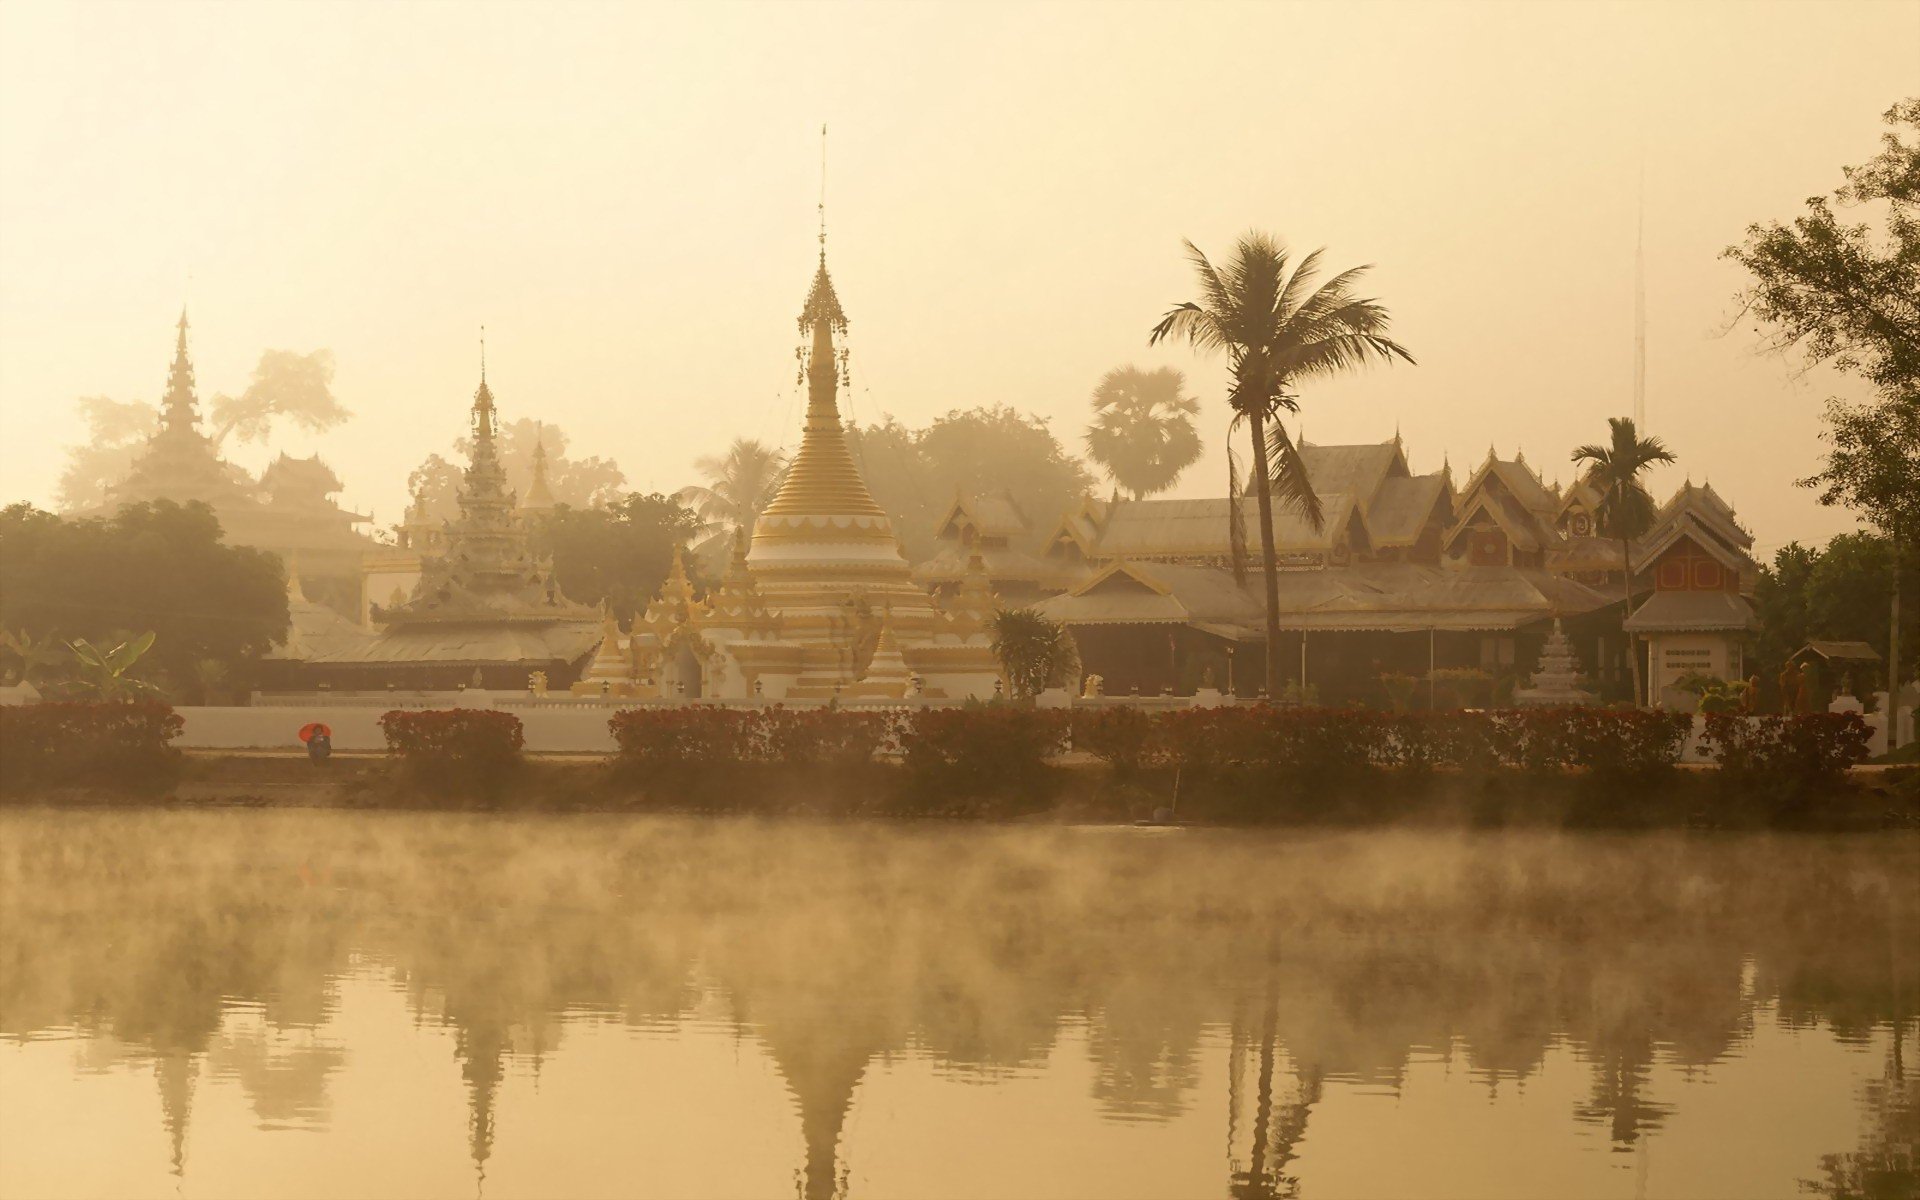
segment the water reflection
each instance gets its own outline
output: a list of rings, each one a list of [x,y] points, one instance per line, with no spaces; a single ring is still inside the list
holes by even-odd
[[[1571,1054],[1588,1076],[1556,1118],[1629,1158],[1689,1109],[1667,1068],[1704,1081],[1750,1055],[1757,1024],[1886,1055],[1859,1087],[1858,1144],[1806,1145],[1799,1177],[1828,1196],[1913,1194],[1916,1072],[1906,1059],[1920,990],[1920,852],[1912,840],[1717,840],[1412,833],[1328,836],[690,821],[288,813],[10,813],[0,815],[0,1037],[73,1039],[75,1072],[150,1070],[175,1180],[194,1179],[195,1106],[211,1084],[236,1084],[259,1131],[330,1130],[336,1087],[376,1051],[341,1006],[346,988],[397,987],[418,1030],[449,1033],[452,1062],[418,1053],[408,1072],[457,1074],[466,1109],[466,1157],[476,1186],[514,1130],[499,1104],[510,1073],[539,1072],[597,1029],[669,1039],[727,1038],[765,1053],[798,1115],[790,1185],[805,1200],[860,1191],[848,1116],[874,1087],[897,1097],[904,1064],[931,1062],[941,1083],[1012,1096],[1017,1082],[1060,1078],[1070,1041],[1091,1069],[1078,1100],[1106,1122],[1169,1127],[1203,1117],[1226,1142],[1214,1172],[1184,1190],[1249,1198],[1322,1193],[1377,1149],[1345,1127],[1315,1137],[1333,1090],[1417,1100],[1435,1063],[1515,1122],[1542,1102],[1550,1061]],[[726,1174],[740,1148],[772,1137],[741,1110],[742,1127],[709,1130],[707,1181],[715,1192],[746,1191]],[[1022,1167],[981,1145],[978,1178],[913,1183],[927,1192],[1008,1191]],[[1746,1085],[1775,1090],[1790,1121],[1798,1068],[1787,1064]],[[1410,1190],[1462,1191],[1430,1163],[1407,1167]],[[702,1076],[631,1080],[671,1096],[712,1090]],[[1537,1135],[1517,1122],[1510,1154],[1551,1156]],[[35,1148],[0,1148],[7,1171],[32,1173]],[[1702,1170],[1742,1150],[1737,1140],[1696,1154]],[[1030,1123],[1060,1120],[1055,1098],[1022,1110]],[[1745,1130],[1753,1139],[1798,1139],[1785,1128]],[[1675,1186],[1712,1192],[1711,1174]],[[0,1095],[30,1086],[9,1072]]]

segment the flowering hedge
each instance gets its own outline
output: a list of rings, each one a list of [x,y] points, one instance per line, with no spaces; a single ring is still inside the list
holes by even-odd
[[[83,784],[131,788],[164,787],[174,779],[180,752],[169,744],[183,729],[183,720],[166,702],[148,699],[128,702],[52,702],[0,707],[0,787],[13,792],[35,787]]]
[[[618,712],[607,722],[623,760],[630,764],[657,768],[732,763],[847,766],[868,763],[891,732],[888,714],[826,709],[788,709],[780,706],[758,709],[736,709],[705,705],[629,709]]]
[[[1869,729],[1858,713],[1745,716],[1715,712],[1706,716],[1701,743],[1731,780],[1766,778],[1800,781],[1833,778],[1868,757]]]
[[[1192,770],[1252,769],[1321,778],[1373,768],[1549,771],[1580,769],[1602,774],[1636,775],[1661,770],[1677,762],[1691,722],[1683,713],[1585,708],[1387,714],[1363,710],[1258,706],[1173,710],[1150,716],[1137,710],[1117,709],[1074,714],[1074,745],[1124,770],[1163,765]]]
[[[1046,759],[1063,750],[1067,726],[1065,714],[1057,710],[1042,710],[1015,704],[991,704],[942,709],[920,709],[907,716],[898,733],[905,762],[916,774],[943,791],[980,795],[1007,788],[1024,790],[1039,780]]]
[[[524,742],[523,724],[515,714],[495,710],[457,709],[449,710],[394,710],[383,714],[379,721],[390,752],[416,767],[432,770],[462,768],[481,773],[518,764]]]

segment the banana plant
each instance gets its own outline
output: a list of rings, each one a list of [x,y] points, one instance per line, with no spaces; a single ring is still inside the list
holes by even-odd
[[[0,648],[19,661],[19,680],[26,682],[45,682],[66,659],[60,640],[52,633],[35,639],[26,629],[16,632],[0,630]]]
[[[74,657],[77,670],[76,689],[82,694],[103,700],[126,700],[154,694],[159,690],[150,683],[127,674],[154,643],[156,634],[149,631],[107,650],[102,650],[85,639],[75,639],[67,644]]]

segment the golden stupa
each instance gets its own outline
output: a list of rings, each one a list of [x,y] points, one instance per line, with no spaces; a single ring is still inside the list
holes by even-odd
[[[723,698],[884,700],[917,697],[989,697],[1000,674],[985,626],[996,606],[981,566],[946,611],[914,580],[887,513],[872,497],[849,448],[837,403],[838,388],[847,377],[847,354],[835,344],[849,326],[826,265],[823,234],[820,260],[799,321],[808,404],[802,439],[782,487],[753,525],[750,545],[739,541],[723,582],[706,600],[693,601],[679,556],[659,599],[635,622],[626,643],[631,676],[620,683],[608,679],[615,651],[604,647],[597,677],[578,691],[672,699]]]

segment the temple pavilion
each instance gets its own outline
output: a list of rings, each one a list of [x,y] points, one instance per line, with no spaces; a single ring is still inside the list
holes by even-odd
[[[156,431],[137,455],[126,478],[110,489],[108,504],[95,515],[109,515],[125,504],[162,500],[205,503],[213,510],[228,543],[266,550],[301,563],[310,593],[349,612],[358,583],[361,555],[375,544],[356,528],[372,518],[342,509],[333,499],[343,484],[319,458],[295,458],[282,454],[256,480],[243,469],[220,458],[213,440],[202,429],[194,370],[189,353],[187,316],[183,310],[177,326],[176,344]]]
[[[827,267],[824,246],[799,322],[808,405],[801,441],[780,490],[759,515],[749,539],[739,539],[720,586],[705,599],[695,599],[679,555],[660,594],[625,635],[607,617],[598,650],[576,692],[644,697],[829,700],[986,697],[1000,677],[987,626],[998,605],[978,555],[966,577],[943,604],[914,578],[888,514],[875,502],[849,451],[836,394],[846,379],[847,358],[835,341],[849,326]]]
[[[1275,511],[1284,670],[1273,691],[1310,687],[1324,703],[1379,702],[1382,676],[1458,669],[1511,685],[1527,677],[1557,619],[1587,678],[1625,698],[1630,633],[1648,637],[1652,702],[1669,700],[1670,683],[1690,665],[1732,679],[1742,668],[1741,646],[1753,627],[1751,537],[1713,489],[1688,484],[1662,506],[1653,527],[1631,546],[1633,611],[1623,632],[1627,587],[1620,544],[1595,534],[1600,495],[1583,480],[1565,488],[1547,483],[1522,455],[1502,459],[1492,450],[1461,486],[1449,467],[1417,475],[1398,437],[1380,444],[1301,445],[1301,454],[1326,516],[1319,530],[1292,512]],[[1007,586],[1040,589],[1037,609],[1073,631],[1087,672],[1101,676],[1108,693],[1190,693],[1207,681],[1247,695],[1266,688],[1264,600],[1255,506],[1241,505],[1241,544],[1249,548],[1246,576],[1233,576],[1232,506],[1227,499],[1087,500],[1077,503],[1038,538],[1012,528],[1005,505],[957,504],[940,532],[953,545],[921,569],[937,580],[970,540],[1010,547],[988,560],[1010,564]]]

